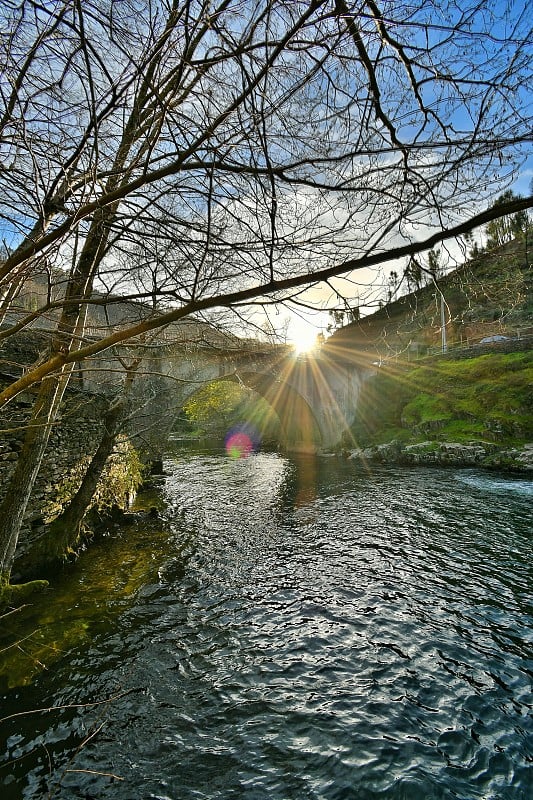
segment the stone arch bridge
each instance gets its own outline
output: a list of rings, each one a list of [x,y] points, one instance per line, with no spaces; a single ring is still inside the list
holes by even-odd
[[[367,359],[366,363],[349,358],[330,355],[327,346],[309,355],[296,357],[289,346],[270,346],[236,340],[233,347],[199,346],[186,346],[182,343],[162,343],[142,348],[142,363],[135,380],[132,432],[140,437],[150,457],[157,459],[163,451],[176,419],[188,398],[206,384],[223,379],[237,381],[252,389],[265,399],[279,419],[280,445],[289,450],[314,450],[331,447],[338,443],[355,419],[359,395],[363,382],[376,371]],[[105,353],[83,365],[83,388],[102,392],[102,376],[107,376],[109,394],[117,391],[117,377],[122,369],[113,356]]]

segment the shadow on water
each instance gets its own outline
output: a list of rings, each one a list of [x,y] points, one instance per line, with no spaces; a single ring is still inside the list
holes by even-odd
[[[168,531],[152,523],[148,526],[137,524],[125,526],[111,535],[100,538],[81,554],[75,563],[68,564],[47,575],[51,586],[42,594],[36,595],[34,601],[4,617],[0,631],[0,690],[30,683],[40,671],[50,669],[56,660],[64,657],[90,640],[96,633],[112,626],[114,618],[126,608],[137,591],[148,582],[158,582],[158,570],[172,547]],[[148,493],[142,500],[152,504],[158,500]]]

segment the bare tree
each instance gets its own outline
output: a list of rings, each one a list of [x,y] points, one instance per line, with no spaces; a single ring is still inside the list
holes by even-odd
[[[136,359],[123,367],[125,371],[122,390],[115,398],[111,399],[103,418],[103,431],[99,442],[78,488],[64,509],[49,526],[46,533],[39,542],[38,546],[43,564],[52,561],[54,553],[71,551],[79,542],[82,532],[82,524],[95,494],[99,482],[109,458],[112,454],[119,434],[124,430],[124,424],[129,411],[129,401],[136,372],[142,359]],[[49,546],[52,540],[54,547]]]
[[[53,3],[7,0],[2,5],[0,143],[2,153],[0,219],[8,252],[0,267],[0,290],[8,312],[20,284],[33,275],[41,258],[65,272],[65,291],[7,325],[0,334],[4,338],[45,314],[57,321],[48,356],[0,392],[4,404],[28,386],[41,383],[32,419],[11,487],[0,509],[0,576],[8,581],[20,524],[47,442],[48,434],[75,363],[115,344],[193,314],[228,308],[241,316],[248,302],[287,302],[305,287],[364,267],[379,266],[416,254],[509,212],[514,214],[532,205],[532,198],[516,199],[482,211],[484,201],[513,176],[532,131],[525,94],[531,78],[527,46],[531,34],[521,2],[511,0],[502,23],[490,0],[434,5],[418,0],[408,5],[340,0],[262,0],[252,4],[231,0],[130,0],[110,5],[102,0],[57,0]],[[89,341],[85,337],[87,310],[97,301],[95,290],[150,303],[149,316]]]

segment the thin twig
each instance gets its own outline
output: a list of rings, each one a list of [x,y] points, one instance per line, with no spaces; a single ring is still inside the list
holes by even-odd
[[[103,700],[86,703],[70,704],[39,708],[21,712],[18,712],[0,719],[0,723],[12,719],[24,716],[61,710],[80,708],[88,708],[106,704],[122,698],[123,697],[138,690],[137,688],[133,688]]]
[[[22,605],[17,607],[1,615],[0,616],[0,620],[4,619],[9,616],[20,611],[25,608],[30,606],[32,604],[24,604]],[[0,433],[4,433],[6,431],[0,431]]]
[[[125,778],[115,775],[117,774],[112,773],[86,769],[68,769],[64,771],[67,773],[80,773],[97,775],[112,778],[118,781],[123,781]]]
[[[1,654],[15,647],[20,647],[21,643],[30,639],[38,631],[34,630],[33,632],[11,644],[4,648],[0,649],[0,654]],[[0,722],[3,721],[1,718]]]

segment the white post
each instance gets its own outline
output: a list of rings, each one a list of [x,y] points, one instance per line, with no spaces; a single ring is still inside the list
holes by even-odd
[[[441,316],[441,328],[442,350],[443,353],[447,352],[446,328],[445,307],[444,300],[444,296],[442,292],[440,293],[441,305],[440,303]]]

